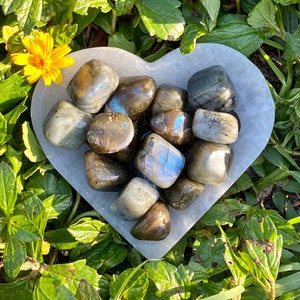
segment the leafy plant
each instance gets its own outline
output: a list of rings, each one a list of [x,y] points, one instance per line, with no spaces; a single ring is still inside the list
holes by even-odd
[[[299,69],[300,58],[299,0],[245,0],[235,1],[207,0],[194,1],[186,0],[114,0],[20,1],[0,0],[0,87],[1,91],[0,108],[0,299],[215,299],[298,299],[300,294],[299,234],[300,152],[300,110]],[[124,49],[152,62],[178,46],[183,54],[193,51],[196,43],[212,42],[225,44],[239,51],[257,64],[268,80],[276,108],[274,129],[268,145],[253,164],[226,193],[163,259],[147,261],[88,205],[51,166],[36,139],[31,127],[29,111],[33,86],[28,84],[20,69],[11,63],[10,54],[23,51],[21,38],[33,34],[38,30],[48,32],[53,36],[56,46],[69,44],[73,50],[94,46],[112,46]]]

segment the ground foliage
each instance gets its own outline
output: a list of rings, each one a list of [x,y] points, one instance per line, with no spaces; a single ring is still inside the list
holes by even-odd
[[[300,295],[299,195],[300,191],[300,53],[299,0],[242,0],[238,1],[202,0],[198,1],[156,0],[28,0],[22,1],[0,0],[0,91],[0,283],[0,299],[222,299],[298,299]],[[276,108],[276,118],[269,144],[253,164],[226,193],[162,260],[147,261],[89,206],[50,165],[37,142],[31,127],[29,114],[31,95],[34,87],[27,83],[18,67],[11,65],[10,53],[22,51],[21,38],[37,30],[51,32],[56,45],[70,44],[74,51],[82,48],[107,45],[122,48],[134,53],[152,62],[178,46],[184,54],[193,51],[195,43],[214,42],[224,44],[236,49],[249,58],[258,66],[269,82]]]

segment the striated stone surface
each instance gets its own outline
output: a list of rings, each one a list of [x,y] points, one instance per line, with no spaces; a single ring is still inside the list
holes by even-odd
[[[168,209],[166,205],[161,201],[157,201],[147,212],[134,226],[131,230],[131,234],[137,239],[142,240],[151,240],[156,241],[161,240],[167,237],[171,230],[170,214]]]
[[[101,113],[94,117],[89,127],[87,134],[87,140],[89,144],[95,152],[100,153],[114,153],[120,151],[124,149],[131,143],[134,136],[134,127],[131,119],[127,116],[120,113],[110,113]]]
[[[147,177],[154,183],[158,186],[162,188],[167,188],[173,184],[179,176],[185,165],[185,158],[182,153],[171,144],[159,135],[155,133],[150,133],[145,139],[142,147],[137,154],[135,158],[135,164],[137,168],[141,173]]]
[[[154,132],[158,133],[160,135],[168,141],[173,144],[178,145],[186,144],[192,141],[193,137],[192,128],[192,119],[189,114],[182,111],[176,110],[159,113],[153,116],[150,121],[150,125]]]
[[[226,72],[225,67],[218,65],[214,65],[199,71],[192,75],[187,84],[187,91],[188,99],[187,110],[194,110],[200,107],[208,110],[225,111],[227,112],[233,110],[237,105],[237,97],[235,89],[231,80]]]
[[[119,82],[119,77],[115,71],[106,64],[100,60],[94,59],[84,63],[73,77],[69,83],[67,87],[67,91],[73,101],[78,108],[84,111],[91,113],[97,113],[102,107],[117,87]]]
[[[168,110],[184,110],[184,109],[186,102],[186,90],[184,90],[178,87],[172,85],[164,84],[158,87],[152,106],[152,114],[154,115],[158,113],[170,111]]]
[[[162,195],[165,201],[172,207],[176,209],[182,210],[186,208],[193,202],[202,194],[205,189],[204,185],[198,182],[196,182],[186,177],[179,177],[173,185],[167,189],[162,190]]]
[[[45,120],[43,125],[43,129],[45,136],[53,145],[61,147],[68,149],[76,149],[80,147],[86,140],[86,136],[87,130],[92,120],[92,115],[88,113],[82,111],[75,107],[70,101],[66,100],[61,100],[50,110]]]
[[[202,109],[197,109],[194,115],[192,126],[193,134],[200,139],[212,142],[226,144],[230,144],[236,141],[238,137],[239,129],[239,124],[237,118],[230,114],[229,113],[221,112],[210,111]]]
[[[226,180],[228,171],[230,167],[232,159],[233,153],[231,149],[228,145],[214,143],[202,141],[199,140],[194,142],[187,156],[187,162],[186,169],[188,177],[193,180],[205,184],[216,185],[220,184]]]
[[[137,177],[133,177],[123,190],[117,198],[111,205],[111,209],[117,216],[126,220],[136,220],[144,215],[148,210],[159,198],[159,194],[157,190],[149,183],[144,179]]]
[[[101,154],[94,153],[96,152],[89,150],[85,152],[84,157],[85,167],[88,184],[95,190],[108,190],[114,187],[119,186],[125,183],[130,179],[130,175],[126,167],[115,161]]]
[[[152,77],[146,76],[130,76],[121,78],[119,85],[113,95],[107,103],[105,107],[105,112],[118,112],[129,116],[132,120],[136,120],[148,109],[152,102],[154,98],[156,89],[156,85],[155,81]]]

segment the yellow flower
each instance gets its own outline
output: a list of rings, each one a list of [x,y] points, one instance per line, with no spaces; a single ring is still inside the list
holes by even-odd
[[[34,38],[23,37],[22,42],[28,53],[15,53],[11,55],[14,64],[24,66],[24,75],[26,76],[29,83],[33,83],[37,81],[42,77],[44,81],[45,85],[51,85],[52,80],[57,84],[62,83],[63,78],[60,69],[68,67],[74,64],[74,61],[72,57],[66,55],[71,52],[71,48],[67,45],[59,46],[53,49],[54,45],[53,37],[48,33],[38,32]]]

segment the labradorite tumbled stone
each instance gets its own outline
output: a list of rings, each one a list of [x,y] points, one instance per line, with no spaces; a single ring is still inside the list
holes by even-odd
[[[130,175],[126,167],[102,154],[98,154],[91,150],[85,151],[84,157],[85,167],[88,184],[95,190],[108,190],[126,183],[130,179]]]
[[[119,82],[119,77],[117,73],[111,68],[108,65],[97,59],[93,59],[82,65],[73,77],[69,83],[67,87],[67,91],[69,95],[77,107],[82,110],[91,113],[97,113],[102,107],[117,87]]]
[[[55,104],[49,112],[44,122],[43,128],[45,136],[53,145],[61,147],[68,149],[77,149],[85,142],[87,130],[92,120],[92,114],[84,112],[80,110],[76,107],[70,101],[66,100],[62,100]]]
[[[136,177],[132,178],[112,204],[111,209],[117,216],[126,220],[136,220],[144,215],[153,204],[158,200],[159,196],[157,189],[143,178]]]
[[[131,234],[137,239],[142,240],[151,240],[156,241],[161,240],[167,237],[171,230],[171,223],[170,214],[168,209],[166,205],[161,201],[157,201],[146,213],[145,215],[141,217],[131,230]]]
[[[105,107],[105,112],[118,112],[129,116],[133,120],[137,120],[148,109],[152,102],[154,98],[156,89],[156,84],[155,80],[151,77],[147,76],[128,76],[120,79],[119,85],[113,95],[107,103]]]
[[[170,110],[184,110],[184,109],[186,102],[186,90],[184,90],[178,87],[172,85],[164,84],[158,87],[151,109],[153,115],[158,114],[156,113],[166,112]]]
[[[227,177],[228,171],[230,167],[233,155],[233,150],[227,145],[197,140],[192,143],[192,145],[187,155],[186,173],[188,177],[193,180],[205,184],[216,185],[220,184],[225,181]]]
[[[223,112],[218,112],[201,109],[197,109],[195,113],[193,118],[193,122],[192,126],[193,134],[200,139],[216,143],[226,144],[230,144],[236,141],[238,137],[239,129],[239,124],[237,118],[231,114]]]
[[[173,110],[165,112],[159,113],[153,116],[150,121],[150,125],[154,132],[158,133],[160,135],[164,138],[171,143],[176,145],[180,145],[189,143],[193,139],[192,126],[192,120],[191,116],[187,113],[182,111],[176,110]]]
[[[92,121],[89,127],[87,134],[87,140],[89,144],[95,152],[100,153],[114,153],[122,150],[126,148],[131,142],[134,136],[134,127],[131,120],[128,116],[118,113],[114,113],[111,112],[107,113],[101,113],[95,116]]]
[[[162,195],[165,201],[172,207],[176,209],[182,210],[186,208],[200,196],[204,192],[205,188],[203,184],[194,181],[186,177],[179,177],[173,185],[167,189],[162,190]]]
[[[228,112],[232,110],[236,107],[237,103],[237,97],[235,89],[231,80],[223,66],[218,65],[215,65],[199,71],[192,75],[187,84],[187,95],[188,101],[186,109],[189,111],[192,111],[200,107],[209,110],[224,111]]]
[[[145,139],[142,147],[137,154],[135,158],[135,164],[138,170],[149,179],[158,186],[162,188],[167,188],[173,184],[179,176],[183,169],[185,165],[185,158],[183,154],[170,143],[156,133],[150,133]]]

